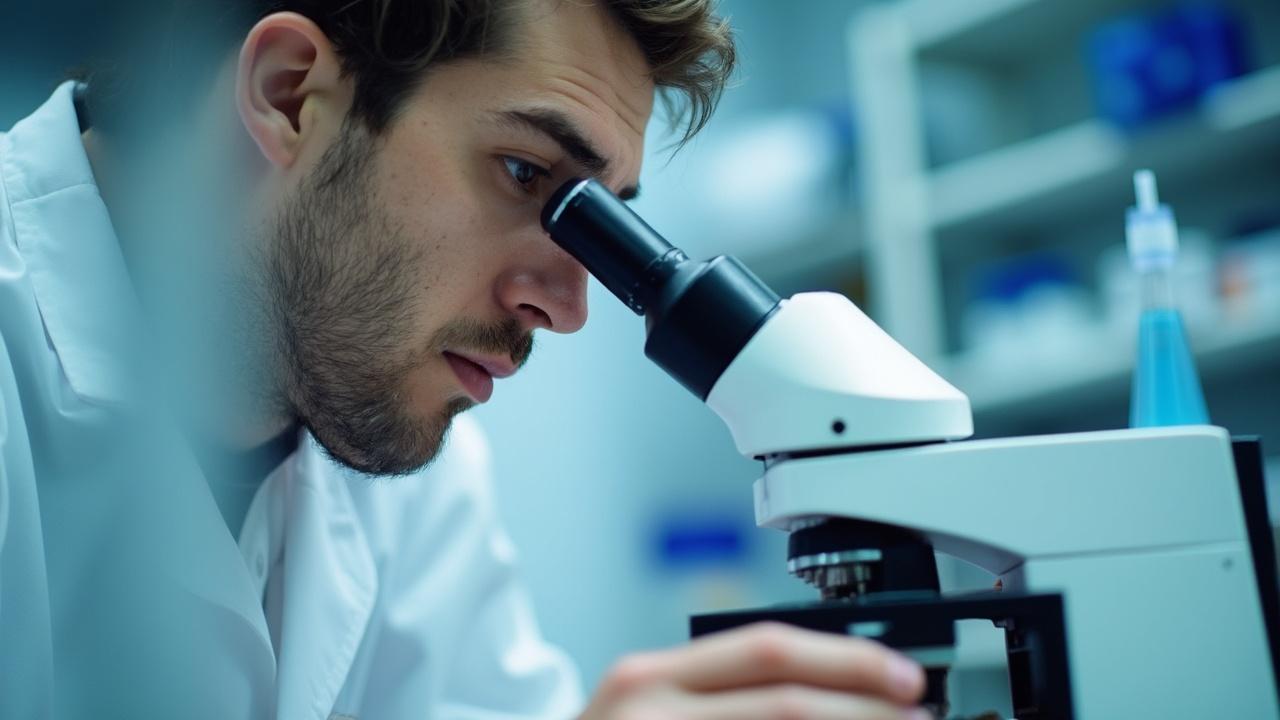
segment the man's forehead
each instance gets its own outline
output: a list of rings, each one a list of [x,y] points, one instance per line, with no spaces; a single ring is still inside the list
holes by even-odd
[[[582,1],[545,0],[535,3],[522,24],[514,64],[524,75],[529,98],[535,104],[558,108],[579,125],[602,151],[610,155],[609,160],[631,182],[638,173],[645,129],[653,108],[655,90],[647,63],[639,46],[602,5]]]

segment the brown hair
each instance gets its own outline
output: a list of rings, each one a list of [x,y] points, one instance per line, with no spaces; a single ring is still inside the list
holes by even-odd
[[[344,71],[354,78],[355,90],[352,114],[375,132],[383,130],[429,68],[451,60],[508,53],[528,0],[271,0],[263,3],[257,16],[288,9],[308,17],[326,33],[342,58]],[[681,145],[702,129],[711,117],[735,65],[735,47],[728,23],[714,14],[713,0],[599,0],[639,45],[674,124],[685,118]]]

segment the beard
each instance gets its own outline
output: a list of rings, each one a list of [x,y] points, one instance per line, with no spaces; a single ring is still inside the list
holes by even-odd
[[[532,349],[532,336],[513,318],[492,325],[461,319],[444,324],[426,343],[414,343],[416,322],[429,293],[425,279],[430,260],[424,243],[414,243],[377,203],[371,175],[379,143],[358,123],[349,121],[310,175],[282,208],[259,266],[264,270],[267,346],[274,349],[269,360],[276,406],[305,426],[334,460],[360,472],[383,475],[404,474],[424,467],[439,454],[453,417],[475,404],[466,397],[448,399],[442,408],[424,413],[410,406],[410,377],[413,371],[439,358],[448,348],[507,354],[518,367],[526,361]]]

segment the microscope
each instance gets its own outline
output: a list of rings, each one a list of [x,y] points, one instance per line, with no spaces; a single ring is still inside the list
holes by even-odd
[[[955,656],[957,620],[988,620],[1004,632],[1011,706],[1020,720],[1280,718],[1280,587],[1257,438],[1234,438],[1217,426],[1191,426],[974,440],[969,399],[898,344],[843,295],[805,292],[783,300],[734,257],[692,261],[596,181],[576,179],[559,188],[542,211],[542,224],[553,240],[580,261],[600,282],[646,321],[645,354],[723,418],[740,453],[764,463],[753,492],[757,525],[790,533],[787,568],[821,594],[816,602],[695,616],[690,623],[694,637],[765,619],[874,639],[917,658],[927,670],[926,704],[939,718],[947,714],[946,675]],[[982,568],[999,578],[988,592],[943,593],[935,554],[944,553]]]

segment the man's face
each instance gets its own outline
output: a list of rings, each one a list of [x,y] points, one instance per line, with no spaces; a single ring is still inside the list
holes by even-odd
[[[570,1],[538,3],[515,31],[515,56],[507,60],[467,60],[433,68],[384,132],[374,137],[357,122],[345,123],[319,157],[301,157],[295,184],[284,191],[261,260],[279,366],[279,391],[284,402],[337,460],[368,473],[408,472],[428,462],[437,454],[452,416],[490,397],[493,378],[513,373],[529,355],[534,329],[574,333],[586,321],[585,270],[547,237],[538,220],[543,204],[560,183],[574,176],[595,175],[623,197],[634,192],[640,168],[644,128],[651,112],[654,89],[638,45],[599,8]]]

